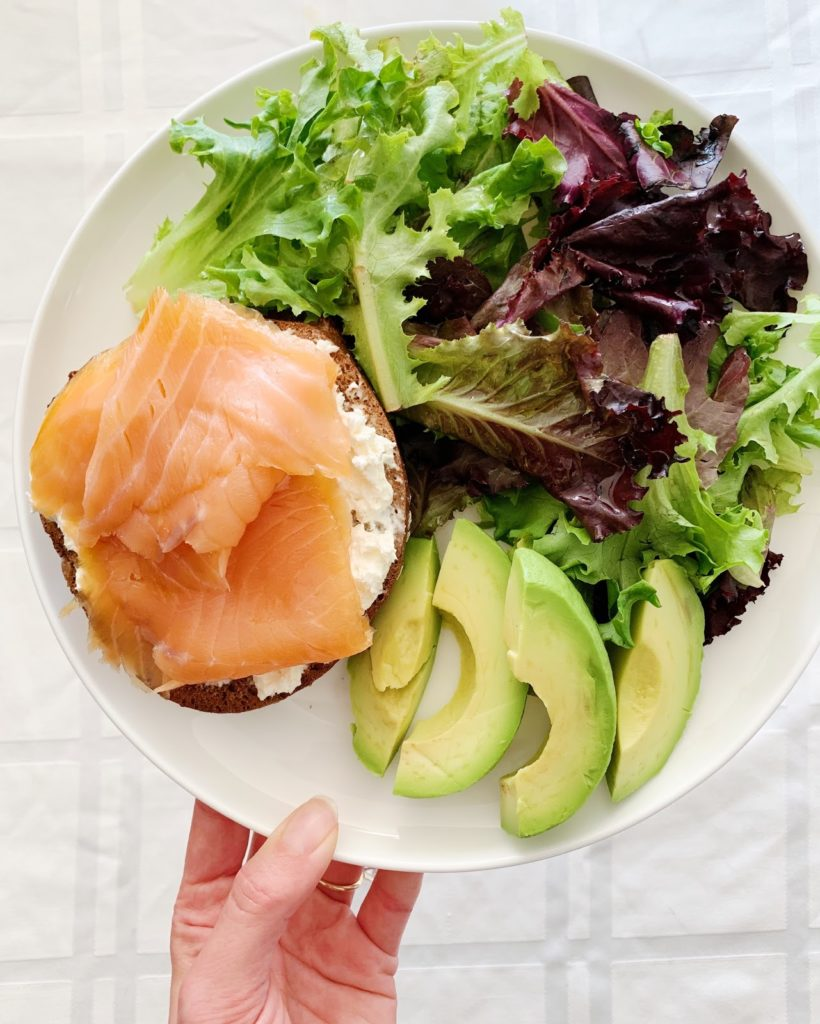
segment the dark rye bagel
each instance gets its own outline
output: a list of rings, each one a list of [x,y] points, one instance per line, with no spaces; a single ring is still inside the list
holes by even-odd
[[[370,620],[389,593],[400,571],[409,524],[409,499],[408,484],[391,425],[375,394],[349,352],[341,335],[329,321],[323,320],[313,324],[271,320],[272,325],[312,341],[326,340],[337,346],[332,355],[339,368],[337,387],[346,397],[350,385],[358,385],[357,404],[364,410],[367,420],[379,433],[393,442],[395,450],[395,466],[387,471],[393,491],[393,507],[399,513],[397,520],[404,525],[396,534],[396,556],[388,571],[381,592],[367,611]],[[283,700],[291,694],[277,694],[261,700],[251,677],[243,677],[221,685],[203,683],[184,685],[160,695],[182,706],[209,713],[238,713],[257,709]],[[77,554],[66,547],[62,532],[56,522],[41,517],[42,524],[61,560],[63,574],[70,590],[82,606],[82,596],[76,586]],[[302,675],[300,684],[293,693],[303,689],[330,670],[336,662],[323,664],[315,663],[308,665]]]

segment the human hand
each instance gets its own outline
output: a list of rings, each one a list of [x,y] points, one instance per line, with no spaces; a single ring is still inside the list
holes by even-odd
[[[356,916],[350,908],[353,892],[338,892],[319,886],[320,879],[343,887],[357,881],[363,869],[332,861],[338,830],[336,811],[328,801],[316,797],[293,812],[268,839],[254,834],[197,801],[194,809],[182,881],[174,910],[171,935],[172,970],[170,1024],[387,1024],[396,1020],[395,976],[399,942],[421,886],[421,875],[379,870]]]

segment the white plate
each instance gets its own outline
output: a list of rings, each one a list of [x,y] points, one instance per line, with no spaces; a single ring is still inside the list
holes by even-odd
[[[352,862],[403,869],[462,870],[515,864],[559,854],[610,836],[670,804],[722,766],[761,727],[795,682],[820,639],[819,481],[806,482],[803,511],[776,524],[774,547],[786,555],[766,595],[748,611],[741,627],[706,649],[702,691],[684,736],[662,773],[621,805],[612,805],[603,785],[571,821],[539,837],[521,841],[504,834],[498,823],[498,777],[521,763],[536,749],[544,715],[537,706],[528,708],[524,728],[500,766],[468,791],[436,800],[415,801],[392,796],[392,772],[383,781],[365,771],[352,752],[345,671],[341,666],[306,691],[277,706],[238,716],[213,716],[186,710],[142,691],[87,651],[85,617],[79,612],[60,618],[67,596],[57,559],[27,503],[27,456],[45,408],[73,368],[130,333],[135,321],[121,290],[165,215],[180,216],[199,194],[203,175],[194,160],[170,153],[165,127],[113,179],[72,237],[43,296],[24,363],[16,417],[14,449],[18,510],[24,546],[38,591],[54,631],[78,674],[112,720],[156,765],[200,799],[255,830],[266,834],[295,805],[316,793],[330,794],[340,806],[339,857]],[[576,42],[532,31],[530,44],[557,63],[565,75],[588,74],[604,106],[640,113],[673,107],[677,116],[695,127],[707,123],[712,114],[660,79],[636,66]],[[278,57],[235,78],[189,108],[184,116],[203,115],[212,123],[253,110],[255,87],[295,87],[300,65],[316,50],[312,44]],[[796,207],[742,141],[742,130],[731,144],[720,173],[746,168],[762,206],[773,213],[775,230],[802,232],[812,267],[820,266],[820,256]],[[445,700],[457,674],[458,654],[445,637],[424,705],[428,711]],[[456,29],[472,39],[478,30],[467,22],[430,25],[398,25],[368,33],[398,35],[407,53],[433,26],[439,35]]]

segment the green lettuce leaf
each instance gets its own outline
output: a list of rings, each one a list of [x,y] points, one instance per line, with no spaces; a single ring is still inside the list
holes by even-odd
[[[643,600],[657,601],[654,589],[643,581],[641,573],[647,561],[657,556],[649,548],[643,524],[625,533],[613,534],[599,542],[594,542],[587,531],[565,505],[555,499],[538,484],[523,489],[485,497],[482,503],[482,521],[493,528],[496,538],[512,545],[532,547],[549,558],[573,580],[598,619],[602,638],[623,647],[632,647],[631,619],[634,605]]]
[[[484,25],[481,43],[424,41],[413,61],[404,60],[394,39],[370,43],[348,26],[332,25],[313,32],[322,52],[304,65],[298,93],[259,91],[259,110],[249,120],[229,122],[234,134],[214,130],[199,120],[172,124],[171,148],[193,156],[212,173],[199,202],[176,223],[166,222],[126,287],[131,303],[141,309],[155,287],[197,290],[250,305],[311,316],[340,315],[355,340],[355,353],[388,411],[421,402],[427,390],[417,379],[402,324],[416,313],[423,300],[405,296],[404,288],[426,275],[430,260],[481,250],[489,268],[496,242],[512,257],[524,248],[523,227],[535,214],[535,199],[547,202],[565,167],[562,155],[547,139],[521,147],[503,134],[509,85],[517,77],[531,92],[538,77],[558,73],[528,51],[521,15],[506,10],[499,21]]]
[[[813,470],[811,464],[804,454],[806,447],[820,446],[820,355],[809,365],[793,374],[776,390],[744,411],[739,419],[737,443],[722,462],[720,475],[709,490],[718,507],[740,500],[766,514],[769,510],[778,515],[794,511],[800,506],[794,501],[799,494],[802,478]]]
[[[642,525],[625,533],[612,535],[597,543],[593,542],[585,529],[571,518],[563,514],[549,534],[533,542],[533,547],[552,561],[576,582],[589,585],[601,584],[605,595],[605,617],[599,626],[603,639],[625,647],[633,646],[631,627],[632,610],[635,604],[643,600],[650,600],[657,605],[658,601],[654,588],[645,583],[641,575],[647,554],[651,557]],[[591,598],[594,607],[597,594]]]
[[[431,215],[435,217],[439,207],[443,208],[450,234],[463,249],[469,247],[485,229],[501,230],[507,227],[519,226],[529,210],[532,195],[550,192],[557,186],[566,168],[566,160],[550,140],[545,137],[535,142],[524,140],[514,150],[509,160],[479,173],[459,190],[439,189],[430,196]]]
[[[614,610],[611,605],[614,581],[608,580],[606,584],[610,600],[610,618],[598,626],[603,640],[625,648],[633,647],[635,642],[632,633],[632,620],[634,607],[644,601],[648,601],[658,608],[660,604],[656,590],[642,578],[630,584],[616,587]]]
[[[812,353],[820,353],[820,296],[808,295],[801,302],[798,313],[751,313],[737,310],[726,317],[721,326],[726,349],[743,346],[751,357],[750,375],[752,379],[749,401],[739,420],[736,442],[721,463],[720,474],[708,490],[716,507],[723,508],[740,502],[760,512],[766,520],[797,510],[802,478],[813,470],[805,452],[808,447],[820,447],[820,354],[802,368],[787,365],[777,358],[779,347],[787,331],[798,324],[805,333],[801,343]]]
[[[635,126],[643,140],[652,148],[667,158],[672,156],[673,148],[671,144],[663,139],[659,128],[673,123],[674,119],[673,111],[671,108],[665,111],[655,110],[646,121],[635,118]]]
[[[161,284],[171,292],[181,288],[196,288],[221,293],[225,289],[209,287],[203,273],[208,265],[225,258],[246,240],[264,233],[269,219],[285,209],[289,192],[299,187],[313,191],[316,177],[309,168],[295,162],[291,153],[280,146],[277,132],[265,130],[256,135],[233,136],[211,129],[199,118],[189,122],[171,122],[170,145],[176,153],[188,153],[214,172],[200,201],[176,225],[165,220],[153,245],[128,283],[126,292],[135,309],[142,309],[156,285]]]
[[[538,483],[524,488],[484,497],[482,504],[484,525],[493,528],[495,538],[514,545],[521,541],[528,546],[548,533],[567,510],[566,506],[551,495]]]
[[[642,503],[647,540],[652,548],[666,557],[674,557],[684,565],[698,590],[705,593],[717,577],[726,570],[743,585],[759,586],[759,575],[768,544],[768,533],[759,512],[739,504],[725,508],[718,514],[709,494],[702,489],[693,462],[689,461],[671,466],[668,478],[650,483],[649,493]]]
[[[768,533],[758,511],[736,504],[716,512],[711,495],[702,488],[694,460],[697,449],[696,439],[691,437],[678,453],[689,456],[686,461],[674,464],[665,478],[650,482],[647,494],[641,503],[644,514],[643,524],[649,545],[663,557],[674,557],[684,565],[699,590],[704,593],[721,573],[728,570],[743,585],[760,586],[759,575],[768,544]],[[688,387],[679,340],[676,335],[662,335],[651,344],[643,386],[665,400],[671,408],[683,408]],[[677,420],[684,434],[689,430],[685,417],[682,413]]]
[[[753,312],[737,309],[729,313],[721,323],[721,332],[727,345],[731,347],[743,346],[747,350],[753,361],[762,356],[766,356],[776,352],[786,332],[795,325],[803,325],[809,329],[803,344],[816,354],[820,349],[820,295],[809,294],[801,298],[797,312]]]
[[[354,300],[339,310],[347,331],[355,337],[355,354],[388,411],[423,400],[423,393],[413,372],[414,364],[402,326],[424,303],[420,298],[405,298],[404,289],[426,273],[427,262],[439,256],[454,257],[462,251],[449,233],[448,206],[449,190],[444,190],[422,229],[409,226],[399,208],[424,198],[423,187],[418,175],[422,157],[454,140],[455,122],[450,110],[456,103],[455,91],[446,83],[429,86],[423,94],[421,120],[417,133],[406,127],[378,138],[356,168],[362,177],[372,181],[369,191],[362,191],[362,227],[347,240]]]
[[[502,11],[498,22],[489,22],[482,26],[484,38],[480,44],[470,44],[457,34],[453,41],[441,41],[431,34],[420,46],[416,58],[418,80],[424,86],[443,79],[450,81],[458,91],[459,101],[456,113],[457,132],[464,141],[462,150],[439,161],[438,173],[447,175],[437,183],[451,187],[491,166],[509,159],[515,143],[503,133],[507,123],[508,91],[515,78],[523,84],[515,101],[516,109],[527,110],[522,116],[530,116],[537,106],[536,89],[546,80],[566,85],[565,81],[551,61],[545,60],[528,48],[523,17],[517,11],[507,8]]]

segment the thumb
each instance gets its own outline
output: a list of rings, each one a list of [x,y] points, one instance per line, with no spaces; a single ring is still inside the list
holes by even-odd
[[[210,961],[217,976],[226,979],[235,992],[240,980],[251,985],[267,976],[270,970],[272,949],[286,928],[289,919],[313,891],[329,864],[335,848],[338,831],[338,820],[335,805],[324,797],[315,797],[294,811],[276,830],[238,873],[209,940],[199,957],[204,969]]]

